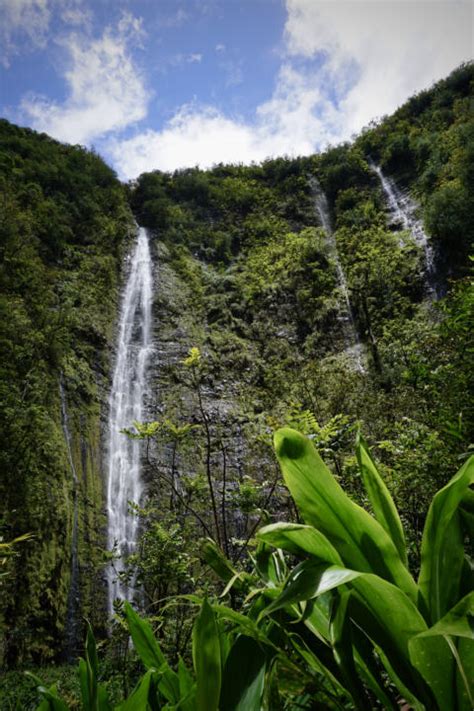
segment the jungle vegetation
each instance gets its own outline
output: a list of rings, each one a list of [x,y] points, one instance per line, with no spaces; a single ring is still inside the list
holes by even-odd
[[[218,165],[208,171],[192,168],[171,173],[150,172],[124,187],[97,155],[0,122],[0,177],[2,185],[0,292],[3,313],[1,335],[2,538],[8,542],[28,532],[32,538],[15,544],[2,569],[1,654],[7,667],[32,669],[45,683],[12,670],[3,679],[4,708],[37,708],[98,708],[267,709],[368,708],[469,708],[469,669],[473,669],[472,635],[465,623],[472,611],[472,574],[467,553],[472,536],[472,464],[467,463],[473,440],[473,318],[472,247],[474,224],[474,67],[467,64],[349,142],[307,158],[268,160],[259,165]],[[156,261],[155,338],[167,346],[151,368],[147,423],[131,423],[127,435],[143,440],[148,498],[133,507],[142,524],[142,538],[125,574],[142,590],[134,608],[118,603],[111,635],[106,635],[103,569],[112,555],[105,551],[100,426],[110,382],[110,359],[123,259],[133,235],[133,215],[151,236]],[[77,633],[87,641],[77,679],[73,666],[47,667],[65,660],[64,629],[68,606],[73,500],[80,500],[81,612],[92,622]],[[430,293],[423,252],[410,232],[393,223],[374,163],[416,202],[435,254]],[[344,543],[322,511],[313,472],[327,482],[346,526],[351,520],[384,549],[369,562],[353,542]],[[321,225],[312,178],[326,194],[336,253]],[[73,487],[64,432],[64,401],[67,406],[80,485]],[[346,279],[360,365],[348,331],[336,258]],[[389,611],[398,610],[400,637],[378,623]],[[450,671],[443,676],[425,668],[430,655]],[[283,426],[287,444],[273,448],[272,433]],[[456,562],[456,574],[443,568],[448,553]],[[211,671],[220,684],[205,687]]]

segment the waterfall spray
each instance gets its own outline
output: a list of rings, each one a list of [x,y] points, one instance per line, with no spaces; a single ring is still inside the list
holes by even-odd
[[[393,225],[411,233],[415,242],[423,251],[424,259],[424,267],[423,272],[426,284],[426,290],[428,298],[433,299],[437,297],[437,289],[433,250],[430,244],[422,223],[416,215],[417,206],[410,197],[399,189],[393,180],[383,174],[381,167],[369,160],[369,167],[377,174],[386,198],[387,204]]]
[[[128,599],[131,594],[131,586],[117,578],[117,574],[125,569],[125,558],[135,550],[138,533],[138,517],[129,512],[129,502],[139,503],[143,492],[143,484],[141,478],[141,444],[139,440],[131,439],[120,431],[126,428],[130,428],[134,421],[141,421],[143,417],[147,366],[151,350],[152,263],[146,229],[140,228],[134,249],[130,257],[129,272],[122,298],[116,359],[109,405],[108,475],[107,490],[108,533],[108,549],[114,548],[118,556],[113,567],[108,568],[108,595],[109,611],[113,612],[113,602],[115,598]]]
[[[332,227],[327,199],[325,194],[316,178],[310,177],[309,181],[315,202],[315,208],[322,226],[326,234],[328,246],[335,265],[339,290],[342,297],[342,316],[344,336],[346,343],[346,350],[352,357],[358,371],[364,374],[365,370],[362,360],[362,344],[356,327],[352,309],[346,277],[340,260],[336,242]]]

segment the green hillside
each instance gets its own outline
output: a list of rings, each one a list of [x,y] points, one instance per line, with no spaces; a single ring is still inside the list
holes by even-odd
[[[134,512],[140,517],[141,540],[129,562],[128,577],[137,581],[142,592],[137,603],[148,612],[168,658],[190,660],[192,616],[182,595],[223,596],[234,611],[242,610],[254,564],[265,580],[272,579],[268,554],[254,538],[259,526],[279,520],[300,521],[298,510],[283,483],[271,443],[273,431],[286,425],[310,437],[342,487],[358,503],[372,511],[375,504],[365,490],[353,447],[358,427],[370,444],[405,529],[410,567],[419,571],[422,533],[431,499],[465,460],[474,440],[472,243],[474,235],[474,66],[469,63],[348,142],[311,157],[271,159],[257,165],[217,165],[213,169],[147,173],[123,186],[99,156],[79,147],[63,145],[41,134],[0,121],[0,300],[2,315],[0,330],[0,534],[5,542],[30,532],[5,560],[1,579],[0,658],[6,667],[44,664],[78,657],[86,616],[100,638],[107,629],[105,567],[107,562],[104,496],[107,416],[119,300],[125,261],[138,224],[148,229],[154,262],[153,351],[146,402],[147,424],[130,422],[129,436],[145,441],[147,498]],[[139,667],[133,653],[129,662],[123,623],[115,624],[106,648],[105,680],[117,701],[134,687]],[[299,677],[291,664],[284,668],[280,702],[268,709],[355,708],[347,697],[318,706],[303,705],[317,678]],[[211,565],[231,587],[226,592],[207,565],[212,555],[224,555],[233,562]],[[405,212],[397,217],[380,176],[396,193]],[[212,548],[202,551],[197,541],[211,537],[219,553]]]

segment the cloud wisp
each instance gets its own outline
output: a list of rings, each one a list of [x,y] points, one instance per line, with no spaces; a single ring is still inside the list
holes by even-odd
[[[251,162],[278,155],[308,154],[324,147],[348,139],[371,121],[394,110],[412,94],[444,76],[472,55],[472,5],[465,0],[380,0],[376,3],[369,0],[286,0],[287,19],[284,31],[285,49],[272,97],[256,108],[254,120],[245,122],[229,116],[213,107],[194,105],[180,107],[160,132],[150,129],[124,141],[112,141],[107,149],[122,177],[129,178],[155,168],[167,170],[193,165],[208,167],[219,162]],[[221,54],[224,48],[218,45],[215,50]]]
[[[251,124],[227,116],[213,107],[190,104],[182,107],[161,131],[147,130],[125,140],[112,139],[106,148],[122,178],[134,178],[142,172],[157,168],[167,171],[191,166],[210,167],[217,163],[245,163],[258,162],[272,156],[285,155],[292,156],[311,153],[314,149],[314,136],[327,141],[330,137],[325,126],[332,122],[333,106],[317,87],[312,86],[306,77],[298,73],[289,65],[283,65],[280,70],[275,91],[271,99],[258,107],[255,121]]]
[[[90,38],[87,34],[75,32],[57,41],[65,51],[68,59],[68,67],[64,74],[69,91],[68,97],[64,103],[58,103],[41,96],[30,95],[25,97],[21,103],[21,110],[35,129],[46,132],[59,140],[88,145],[112,131],[118,131],[144,118],[147,114],[149,95],[145,83],[130,54],[130,47],[140,43],[144,35],[140,20],[125,12],[115,27],[107,27],[99,38]]]
[[[411,95],[446,75],[463,61],[473,59],[473,6],[469,0],[380,0],[376,2],[365,0],[287,0],[288,15],[285,30],[285,37],[289,56],[311,59],[318,55],[323,56],[327,79],[340,93],[338,104],[339,126],[334,139],[346,138],[375,118],[393,111]]]
[[[2,21],[0,27],[0,62],[5,68],[9,67],[12,56],[19,53],[19,42],[25,38],[31,49],[42,48],[46,45],[47,35],[51,18],[51,13],[48,0],[0,0],[0,6]]]
[[[174,113],[159,129],[158,117],[149,115],[152,82],[154,95],[160,96],[160,82],[170,67],[208,71],[213,54],[215,69],[224,73],[227,89],[245,93],[246,79],[243,62],[236,61],[223,43],[214,41],[205,54],[188,46],[171,56],[147,79],[134,61],[133,50],[141,46],[146,60],[147,43],[141,20],[125,11],[116,25],[107,26],[99,37],[92,35],[93,19],[87,0],[0,0],[4,21],[0,34],[4,49],[0,62],[7,66],[9,59],[17,50],[18,37],[30,38],[32,47],[43,48],[51,33],[54,16],[62,25],[56,41],[66,56],[64,76],[69,93],[62,103],[34,93],[24,96],[19,108],[26,123],[63,141],[98,146],[125,179],[136,177],[140,172],[155,169],[169,170],[196,165],[207,168],[218,162],[248,163],[275,156],[308,154],[351,137],[370,121],[395,110],[406,98],[446,75],[463,61],[473,59],[473,8],[469,0],[287,0],[279,67],[269,99],[255,107],[252,119],[245,119],[196,100],[175,106]],[[176,28],[190,21],[188,11],[179,8],[173,15],[160,19],[162,29]]]

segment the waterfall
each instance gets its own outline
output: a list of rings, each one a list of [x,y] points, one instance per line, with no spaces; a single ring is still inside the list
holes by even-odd
[[[116,548],[118,556],[113,567],[108,568],[108,591],[109,611],[113,612],[113,602],[115,598],[129,599],[130,586],[116,578],[117,573],[124,570],[126,556],[133,552],[136,546],[138,530],[138,517],[129,513],[129,501],[139,503],[142,496],[143,486],[141,479],[141,444],[139,440],[131,439],[120,432],[125,428],[130,428],[134,421],[142,421],[147,365],[151,351],[152,264],[146,229],[140,228],[134,249],[129,259],[129,272],[122,298],[116,360],[109,403],[108,480],[107,487],[108,549]]]
[[[424,256],[424,265],[423,272],[426,284],[427,296],[432,299],[437,297],[437,289],[433,250],[430,244],[421,220],[416,216],[417,206],[407,193],[402,192],[396,185],[394,181],[383,174],[382,169],[369,159],[369,167],[377,174],[386,198],[391,219],[390,223],[395,227],[410,232],[415,242],[422,251]]]
[[[72,477],[73,489],[73,523],[71,539],[71,564],[70,583],[67,600],[64,651],[67,662],[75,661],[80,640],[81,629],[80,598],[80,573],[78,553],[78,478],[72,452],[72,439],[69,422],[67,403],[62,373],[60,377],[59,387],[61,406],[61,422],[66,444],[69,465]]]
[[[365,370],[362,360],[362,351],[363,349],[355,323],[349,294],[349,290],[344,270],[340,260],[336,241],[332,227],[327,199],[325,194],[316,178],[312,175],[309,180],[310,185],[315,201],[315,208],[322,226],[326,234],[328,247],[335,266],[339,291],[342,297],[342,315],[343,331],[346,344],[346,351],[350,354],[354,361],[357,370],[364,374]]]

